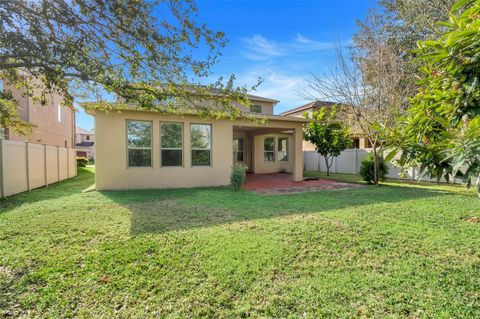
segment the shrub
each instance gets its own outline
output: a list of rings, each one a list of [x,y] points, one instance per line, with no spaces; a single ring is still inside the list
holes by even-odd
[[[374,183],[374,163],[373,154],[369,153],[362,161],[361,163],[360,174],[367,183],[372,184]],[[388,166],[385,162],[383,156],[379,155],[379,179],[380,181],[384,181],[388,172]]]
[[[77,162],[77,167],[85,167],[88,163],[89,162],[87,158],[83,157],[78,157],[76,158]]]
[[[232,170],[230,178],[230,183],[231,185],[236,191],[241,189],[245,183],[246,181],[246,174],[247,166],[240,164],[235,163],[232,167]]]

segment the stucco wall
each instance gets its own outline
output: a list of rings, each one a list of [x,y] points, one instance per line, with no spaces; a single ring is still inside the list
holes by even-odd
[[[293,170],[293,164],[294,160],[293,151],[293,147],[294,143],[292,135],[282,134],[268,134],[266,135],[259,135],[254,137],[254,154],[257,154],[254,158],[254,173],[271,173],[283,171],[290,172],[290,174]],[[264,139],[270,137],[274,138],[275,143],[274,150],[274,155],[275,161],[264,161]],[[278,161],[278,137],[288,137],[287,147],[288,161]]]
[[[17,111],[21,118],[33,125],[32,133],[26,136],[19,135],[11,129],[8,130],[8,140],[45,144],[55,146],[72,148],[75,147],[74,139],[75,125],[75,111],[69,107],[61,107],[61,121],[58,121],[58,111],[57,106],[61,104],[62,98],[58,95],[49,96],[47,105],[42,105],[31,97],[24,95],[22,89],[18,89],[8,83],[4,83],[4,90],[11,91],[14,98],[18,103],[18,107]]]
[[[233,125],[255,125],[249,121],[213,120],[202,120],[198,117],[193,115],[177,116],[167,116],[155,113],[134,111],[104,114],[98,111],[95,115],[96,155],[96,189],[128,189],[215,186],[228,185],[233,159]],[[126,120],[146,120],[152,122],[152,167],[127,167],[126,126]],[[160,167],[160,150],[159,146],[160,125],[162,121],[184,122],[183,155],[183,167]],[[211,166],[201,167],[192,167],[191,163],[190,134],[190,123],[203,123],[212,125],[212,155]],[[295,129],[295,141],[290,146],[296,153],[291,153],[292,159],[292,171],[296,180],[301,180],[303,167],[301,145],[301,122],[293,122],[270,120],[266,126],[278,128]],[[263,161],[263,150],[260,154]]]

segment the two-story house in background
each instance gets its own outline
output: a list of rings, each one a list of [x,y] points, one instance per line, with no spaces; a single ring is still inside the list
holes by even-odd
[[[0,79],[0,90],[10,91],[13,97],[18,103],[18,107],[17,111],[21,119],[32,124],[33,128],[31,133],[25,136],[17,134],[13,129],[7,127],[2,130],[3,136],[6,140],[21,141],[70,148],[75,148],[75,110],[73,106],[63,106],[61,96],[57,95],[51,95],[48,99],[47,105],[42,105],[32,97],[27,95],[24,89],[17,89],[14,85]]]
[[[284,116],[303,117],[305,113],[311,114],[316,111],[320,110],[322,108],[326,108],[328,109],[338,104],[337,103],[317,100],[318,101],[313,101],[301,106],[293,108],[282,113],[280,115]],[[351,127],[351,134],[352,144],[349,148],[366,149],[371,148],[372,146],[367,138],[364,137],[359,128]],[[311,142],[307,141],[303,141],[303,151],[315,151],[315,146]]]
[[[90,160],[95,160],[95,149],[94,145],[95,141],[95,135],[93,132],[77,127],[76,130],[76,153],[78,157],[84,157]]]

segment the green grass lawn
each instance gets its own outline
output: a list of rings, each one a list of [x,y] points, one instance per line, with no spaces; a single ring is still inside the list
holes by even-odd
[[[326,191],[278,196],[262,196],[246,191],[235,192],[227,188],[210,188],[177,190],[93,191],[93,168],[81,169],[78,177],[38,190],[9,197],[0,203],[0,317],[34,317],[137,318],[154,317],[183,318],[187,317],[226,318],[252,317],[299,318],[337,317],[444,318],[480,318],[480,224],[464,221],[468,217],[480,216],[480,203],[472,192],[455,187],[426,184],[388,183],[379,188],[372,186],[349,190]]]

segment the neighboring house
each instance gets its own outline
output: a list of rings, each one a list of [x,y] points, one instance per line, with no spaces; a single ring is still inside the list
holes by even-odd
[[[338,103],[323,101],[314,101],[301,106],[300,106],[284,112],[279,114],[285,116],[304,117],[304,114],[307,113],[311,114],[316,111],[324,107],[328,108],[332,107]],[[364,138],[361,133],[355,131],[357,130],[353,130],[352,137],[353,142],[350,148],[366,149],[372,147],[368,139]],[[303,143],[303,150],[308,151],[315,151],[315,146],[311,142],[305,141]]]
[[[133,110],[106,113],[95,110],[96,188],[102,189],[171,188],[228,185],[233,163],[244,163],[251,174],[285,172],[292,173],[292,180],[297,181],[303,180],[302,127],[305,119],[297,117],[279,116],[273,115],[274,105],[279,101],[250,95],[253,106],[251,111],[268,120],[267,124],[261,125],[248,119],[240,118],[235,120],[225,119],[202,119],[196,114],[169,115],[153,112]]]
[[[13,97],[18,103],[18,107],[17,111],[21,119],[32,124],[33,126],[32,132],[26,136],[18,135],[13,129],[7,128],[3,128],[1,133],[6,140],[22,141],[41,144],[70,148],[75,148],[75,111],[73,107],[65,106],[61,105],[62,96],[56,95],[49,96],[49,101],[46,105],[42,105],[26,94],[24,89],[18,89],[13,85],[0,79],[0,90],[10,91]]]
[[[95,157],[95,149],[94,145],[95,141],[95,134],[92,132],[83,129],[77,126],[76,131],[76,155],[79,157],[84,157],[94,161]]]

